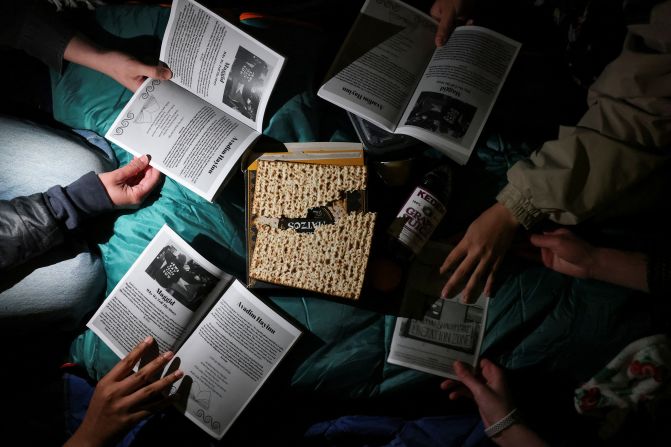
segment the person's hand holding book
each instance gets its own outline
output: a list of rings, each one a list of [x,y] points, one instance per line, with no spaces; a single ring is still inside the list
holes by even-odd
[[[75,35],[66,46],[64,54],[64,59],[96,70],[110,77],[134,93],[147,78],[167,80],[173,76],[169,68],[161,64],[155,65],[145,64],[132,56],[122,52],[101,48],[81,35]]]
[[[522,423],[517,414],[517,409],[513,402],[503,369],[487,359],[481,359],[480,364],[480,375],[476,376],[468,366],[459,361],[454,361],[454,370],[459,380],[447,379],[441,383],[441,389],[448,391],[450,400],[454,400],[464,397],[474,400],[477,406],[485,428],[485,434],[491,438],[499,446],[518,446],[539,447],[547,445],[536,433]]]
[[[456,25],[458,19],[461,19],[465,11],[468,0],[435,0],[435,1],[430,10],[430,15],[439,22],[438,28],[435,37],[436,48],[442,46],[447,40],[452,31]]]
[[[99,174],[99,177],[108,195],[115,207],[120,208],[134,207],[140,205],[157,184],[160,178],[160,172],[155,168],[149,165],[149,158],[146,154],[141,157],[136,158],[128,164],[116,170]]]
[[[167,390],[184,375],[181,370],[176,370],[159,379],[155,379],[174,355],[169,351],[157,357],[134,373],[134,366],[142,359],[146,359],[154,340],[150,336],[141,342],[105,376],[97,384],[82,424],[66,443],[66,447],[101,445],[107,445],[119,437],[141,420],[172,403],[173,398],[164,396],[163,392]]]

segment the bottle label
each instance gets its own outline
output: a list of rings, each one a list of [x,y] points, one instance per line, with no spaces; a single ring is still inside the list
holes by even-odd
[[[399,240],[416,254],[418,254],[429,239],[445,214],[446,210],[445,206],[436,198],[423,188],[417,187],[399,213],[397,218],[401,218],[403,222],[403,226],[397,236]]]

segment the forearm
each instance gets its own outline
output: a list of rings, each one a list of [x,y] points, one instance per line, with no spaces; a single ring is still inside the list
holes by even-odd
[[[625,251],[607,248],[594,248],[594,264],[590,272],[590,277],[594,279],[618,285],[629,288],[646,292],[650,292],[647,277],[647,256],[642,253]]]
[[[62,229],[47,203],[47,195],[38,193],[27,197],[19,197],[9,201],[0,201],[0,271],[6,270],[14,266],[19,265],[36,256],[63,242],[64,234]]]
[[[110,77],[112,67],[110,67],[107,56],[113,52],[100,47],[81,34],[76,34],[71,39],[65,49],[64,54],[64,59],[71,62],[81,65],[106,74]]]
[[[0,201],[0,271],[19,265],[50,250],[64,241],[66,231],[77,229],[86,218],[114,208],[101,182],[94,173],[89,173],[66,187],[54,186],[46,192],[17,198],[7,201]]]

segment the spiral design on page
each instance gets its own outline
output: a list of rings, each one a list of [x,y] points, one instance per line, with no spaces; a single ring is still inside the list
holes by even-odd
[[[205,423],[210,425],[215,431],[219,431],[221,427],[221,425],[219,421],[213,420],[213,419],[210,415],[206,414],[204,410],[200,409],[198,409],[196,413],[196,416],[202,419]]]
[[[122,135],[125,127],[128,127],[130,120],[134,119],[135,115],[131,112],[128,112],[126,118],[122,119],[119,126],[115,129],[115,134],[118,135]]]
[[[150,84],[146,86],[145,91],[141,94],[141,98],[144,99],[148,99],[149,95],[149,93],[153,92],[155,90],[155,86],[160,84],[162,82],[159,80],[153,79]]]

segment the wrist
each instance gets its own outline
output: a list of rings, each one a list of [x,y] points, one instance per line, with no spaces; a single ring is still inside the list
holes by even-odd
[[[526,434],[529,430],[522,422],[516,421],[514,425],[512,425],[498,434],[498,435],[491,438],[496,444],[502,447],[513,446],[520,446],[518,440]]]
[[[510,209],[509,209],[500,202],[496,202],[493,206],[495,210],[497,215],[500,219],[499,221],[504,225],[510,229],[513,230],[517,229],[520,225],[519,221]]]
[[[504,416],[497,420],[493,422],[487,427],[485,429],[485,434],[490,438],[495,438],[501,435],[505,431],[511,427],[519,422],[518,413],[517,408],[514,408]]]

